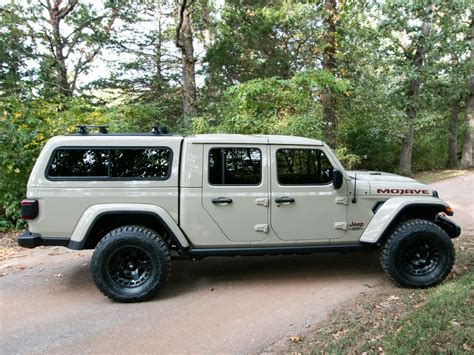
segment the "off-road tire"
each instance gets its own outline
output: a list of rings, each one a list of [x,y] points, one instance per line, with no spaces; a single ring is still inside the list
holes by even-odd
[[[405,222],[396,227],[381,249],[380,260],[382,267],[391,280],[400,286],[415,288],[426,288],[434,286],[441,282],[447,277],[451,270],[454,262],[455,256],[454,246],[448,234],[441,228],[432,222],[420,219],[414,219]]]
[[[104,236],[97,245],[91,258],[91,269],[93,280],[100,291],[106,296],[115,301],[128,303],[145,301],[153,297],[168,280],[171,266],[171,259],[168,247],[161,237],[151,230],[140,226],[124,226],[113,230]]]

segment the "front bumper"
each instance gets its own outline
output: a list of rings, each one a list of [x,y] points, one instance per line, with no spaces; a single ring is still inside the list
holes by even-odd
[[[17,242],[20,247],[29,248],[34,248],[40,246],[60,246],[69,247],[70,238],[43,238],[40,234],[32,233],[27,230],[17,238]]]
[[[439,214],[434,222],[445,231],[452,239],[459,237],[461,233],[461,227],[456,223],[447,217],[441,214]]]

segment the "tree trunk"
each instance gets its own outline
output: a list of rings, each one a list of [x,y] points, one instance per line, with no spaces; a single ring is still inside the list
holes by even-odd
[[[191,8],[192,2],[188,2],[187,0],[178,0],[179,8],[179,15],[176,37],[176,44],[178,48],[180,48],[182,56],[182,68],[183,90],[183,105],[184,125],[185,129],[190,127],[190,118],[195,115],[197,111],[196,104],[195,64],[193,41],[193,36],[191,24]]]
[[[421,83],[419,78],[415,78],[410,80],[409,88],[407,93],[408,101],[405,112],[407,119],[407,129],[401,143],[400,158],[399,166],[401,174],[407,176],[412,176],[412,153],[414,138],[414,125],[417,114],[417,103],[419,96],[420,85]],[[413,64],[418,71],[422,65],[422,55],[420,51],[417,51],[415,55]]]
[[[415,54],[411,58],[411,66],[413,67],[415,75],[409,82],[406,99],[407,103],[405,109],[407,120],[407,129],[401,143],[399,163],[399,168],[402,175],[408,176],[412,176],[412,152],[414,140],[414,129],[417,113],[417,109],[420,93],[421,80],[420,76],[420,72],[423,66],[423,57],[424,49],[422,44],[419,44],[415,51]],[[431,24],[427,22],[423,22],[421,26],[422,37],[428,34],[431,28]]]
[[[455,169],[457,164],[457,126],[458,118],[460,110],[460,106],[458,100],[452,104],[451,109],[451,113],[449,121],[449,128],[448,151],[448,160],[447,167],[451,169]]]
[[[324,5],[324,23],[325,33],[324,38],[325,40],[323,54],[323,69],[333,74],[335,73],[336,64],[335,60],[336,48],[336,22],[337,0],[325,0]],[[326,87],[321,97],[323,108],[324,122],[326,127],[325,132],[326,140],[330,146],[335,147],[336,141],[337,118],[335,110],[335,98],[331,88]]]
[[[52,6],[48,0],[47,7],[50,17],[50,23],[52,31],[52,38],[49,38],[51,49],[54,56],[58,82],[59,92],[65,96],[70,97],[73,95],[73,90],[67,76],[67,72],[66,59],[64,55],[64,44],[61,37],[60,26],[61,20],[77,5],[77,1],[70,1],[66,7],[67,8],[60,9],[61,1],[57,0]]]
[[[463,136],[462,156],[461,161],[461,168],[465,169],[472,167],[472,127],[470,127],[474,125],[474,12],[471,16],[471,44],[470,67],[470,76],[468,81],[468,85],[469,93],[466,101],[465,122],[465,130]]]
[[[412,159],[412,150],[414,139],[414,122],[416,115],[416,110],[412,107],[407,109],[407,113],[408,125],[407,130],[402,140],[400,154],[400,160],[399,164],[401,174],[409,177],[412,173],[411,167]]]

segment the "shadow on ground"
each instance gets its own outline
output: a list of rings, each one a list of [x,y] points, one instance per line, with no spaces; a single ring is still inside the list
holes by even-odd
[[[345,278],[357,277],[362,275],[383,273],[378,261],[378,253],[373,251],[349,253],[324,253],[309,255],[236,257],[208,258],[197,262],[189,261],[175,261],[173,265],[170,280],[159,295],[159,299],[174,297],[204,286],[219,287],[231,284],[235,286],[247,283],[289,283],[301,281],[316,281],[320,279],[328,280],[332,277]]]

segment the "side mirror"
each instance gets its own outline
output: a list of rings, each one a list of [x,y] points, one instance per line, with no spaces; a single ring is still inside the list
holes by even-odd
[[[340,189],[343,183],[343,175],[340,170],[335,169],[334,171],[333,169],[333,185],[335,189]]]

